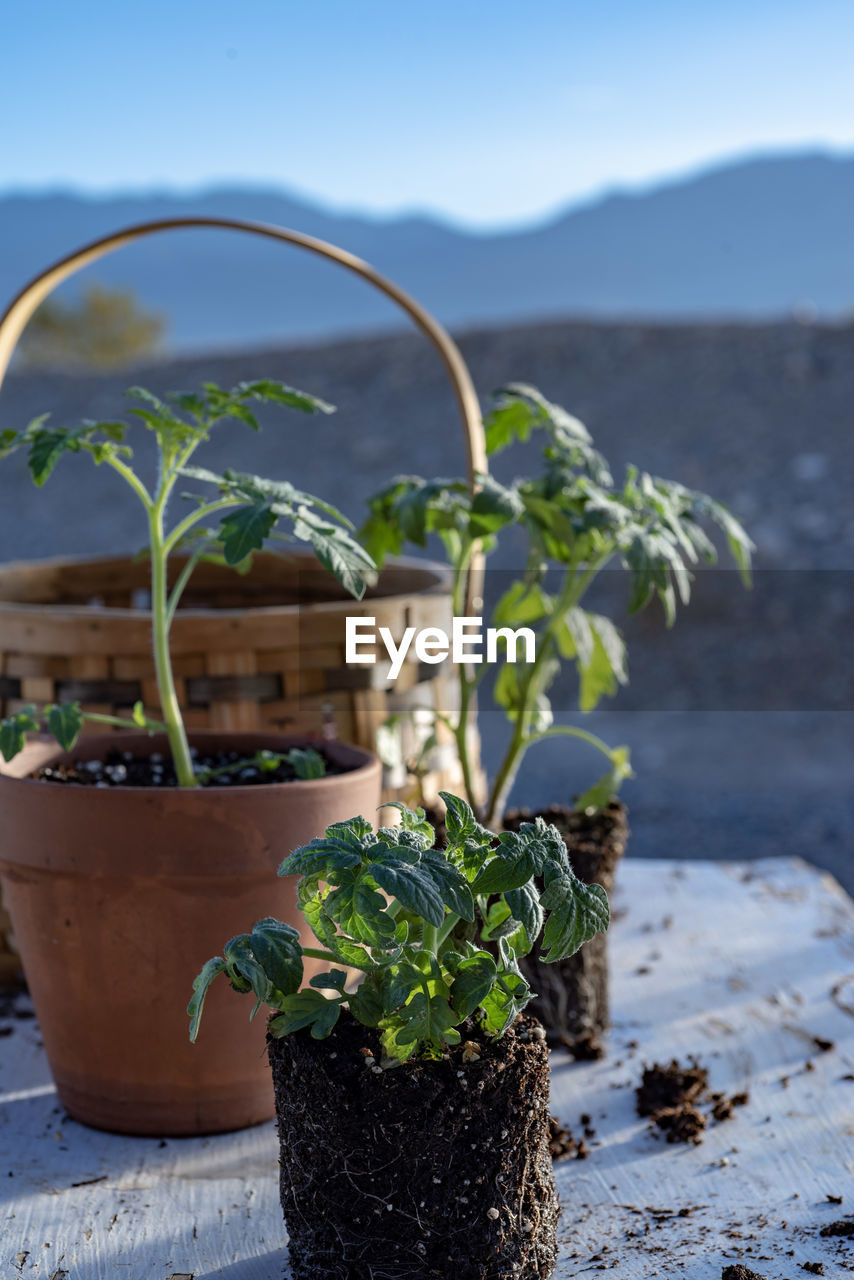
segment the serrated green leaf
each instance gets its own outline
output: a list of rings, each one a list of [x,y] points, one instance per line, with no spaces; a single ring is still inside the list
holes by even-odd
[[[269,1033],[275,1038],[280,1038],[310,1026],[312,1038],[321,1039],[328,1037],[338,1021],[341,1006],[339,1001],[327,999],[317,990],[307,988],[287,996],[279,1004],[280,1012],[272,1018],[268,1024]]]
[[[193,992],[187,1007],[187,1013],[190,1019],[189,1037],[194,1044],[197,1038],[205,1000],[208,989],[216,977],[226,969],[226,962],[220,957],[215,957],[207,961],[193,983]]]
[[[445,852],[437,850],[427,850],[422,853],[420,867],[431,879],[446,908],[463,919],[473,924],[475,918],[475,909],[472,891],[466,878],[449,860]]]
[[[544,912],[540,902],[540,895],[535,882],[531,881],[523,885],[506,892],[504,897],[512,915],[523,927],[527,936],[525,951],[530,950],[537,940],[542,929],[544,921]],[[519,947],[513,948],[519,955]]]
[[[390,1018],[383,1018],[380,1025],[383,1029],[382,1044],[389,1058],[406,1059],[416,1047],[430,1049],[438,1056],[447,1045],[459,1044],[460,1035],[455,1026],[455,1015],[446,998],[441,996],[430,998],[422,991],[417,991],[407,1003],[399,1008]]]
[[[629,747],[621,746],[611,750],[611,767],[586,791],[576,800],[576,807],[581,811],[603,809],[619,791],[622,782],[627,778],[634,776],[630,763]]]
[[[453,844],[459,843],[475,833],[479,826],[471,807],[464,799],[445,791],[440,791],[439,795],[445,805],[446,811],[445,822],[448,839]]]
[[[445,908],[440,891],[434,878],[423,865],[413,865],[407,862],[390,859],[369,864],[368,870],[381,888],[405,907],[434,926],[440,926],[444,920]]]
[[[234,389],[233,395],[250,397],[257,400],[279,404],[306,413],[333,414],[336,407],[319,398],[277,381],[269,379],[263,379],[247,382],[241,382]]]
[[[275,992],[288,995],[297,990],[302,982],[303,972],[302,949],[298,932],[293,926],[270,917],[255,923],[250,936],[250,944],[255,957],[262,968]]]
[[[286,759],[293,769],[298,779],[305,780],[310,780],[326,776],[326,763],[323,756],[313,748],[308,748],[291,748],[286,754]]]
[[[482,1001],[484,1031],[496,1038],[501,1036],[514,1021],[531,997],[530,986],[520,974],[508,973],[502,975]]]
[[[34,732],[39,726],[35,716],[35,708],[30,706],[0,721],[0,753],[8,763],[25,748],[26,742],[26,735],[30,732]]]
[[[495,627],[512,626],[520,626],[536,622],[549,615],[552,611],[554,603],[552,599],[537,582],[515,581],[501,598],[495,608],[492,620]]]
[[[221,522],[218,533],[226,561],[229,565],[235,565],[241,562],[253,551],[262,549],[276,522],[276,518],[269,505],[256,503],[228,513]]]
[[[493,533],[518,520],[524,510],[524,504],[516,491],[501,484],[488,474],[477,476],[479,487],[470,503],[470,534],[474,538]]]
[[[485,917],[481,935],[482,940],[486,942],[493,942],[515,929],[510,908],[505,899],[502,897],[490,904]]]
[[[547,913],[542,942],[543,952],[541,958],[549,964],[572,955],[596,934],[607,930],[611,918],[606,891],[599,884],[586,885],[571,872],[554,878],[546,887],[541,897],[541,904]]]
[[[310,543],[318,560],[354,598],[360,599],[364,596],[368,583],[368,578],[373,576],[376,566],[370,557],[346,531],[315,517],[305,508],[301,508],[294,525],[294,534],[298,539]]]
[[[334,876],[335,887],[328,892],[323,905],[324,913],[346,937],[358,943],[381,948],[394,940],[395,922],[388,913],[386,899],[378,891],[376,885],[381,883],[376,873],[376,868],[372,865],[365,869],[335,869]]]
[[[451,1004],[458,1017],[463,1020],[470,1016],[483,1002],[488,996],[496,980],[497,968],[494,957],[487,952],[481,950],[463,959],[457,967],[450,991]]]
[[[386,1011],[382,995],[371,975],[366,977],[355,991],[349,994],[347,998],[350,1010],[359,1022],[366,1026],[374,1028],[378,1026]]]
[[[79,440],[65,429],[44,429],[33,432],[29,438],[30,444],[28,459],[28,465],[36,487],[42,487],[53,472],[60,458],[67,452],[79,452],[80,448]]]
[[[47,726],[49,731],[55,738],[63,750],[71,751],[76,743],[83,725],[83,716],[79,702],[52,705],[46,708]]]
[[[397,809],[400,814],[400,826],[405,831],[411,832],[419,838],[423,847],[429,848],[433,845],[435,838],[435,832],[433,826],[427,821],[424,809],[419,807],[414,810],[397,801],[390,801],[380,807]]]
[[[335,990],[343,994],[348,978],[346,971],[337,969],[332,969],[327,972],[313,976],[310,980],[310,986],[323,990]]]
[[[271,985],[267,976],[252,950],[250,935],[242,934],[229,939],[222,951],[226,964],[226,974],[234,990],[243,994],[253,991],[259,1003],[265,1002],[272,991]]]

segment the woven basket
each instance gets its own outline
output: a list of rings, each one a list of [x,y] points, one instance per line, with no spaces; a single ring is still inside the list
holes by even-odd
[[[180,700],[189,728],[289,730],[322,733],[374,749],[379,727],[397,716],[397,764],[386,772],[385,799],[410,798],[405,764],[416,758],[432,724],[415,709],[428,706],[453,715],[457,683],[439,667],[407,662],[396,682],[388,682],[388,663],[347,668],[344,661],[344,620],[347,615],[372,616],[399,637],[406,626],[451,628],[451,594],[441,566],[403,560],[383,571],[376,587],[357,605],[306,552],[287,556],[257,555],[247,576],[211,564],[199,564],[173,623],[170,640]],[[125,558],[20,563],[0,567],[0,712],[5,715],[28,703],[79,700],[87,710],[126,713],[139,698],[154,716],[159,712],[146,603],[148,565]],[[45,270],[19,293],[0,320],[0,386],[23,328],[44,297],[76,271],[137,238],[166,231],[205,227],[251,234],[290,244],[335,262],[365,279],[397,303],[435,346],[452,384],[462,423],[470,484],[487,466],[479,403],[462,356],[444,328],[410,296],[367,264],[335,246],[281,227],[228,219],[181,218],[136,225],[88,245]],[[428,803],[441,788],[458,789],[461,784],[455,750],[441,726],[421,784]],[[476,613],[480,605],[481,565],[476,561],[466,583],[466,613]],[[3,933],[6,924],[0,903],[0,979],[4,970]],[[173,578],[180,571],[181,558],[169,562]]]
[[[457,683],[442,667],[419,664],[410,654],[395,682],[389,680],[389,661],[381,650],[374,665],[346,666],[344,648],[346,616],[370,617],[399,637],[406,627],[440,626],[450,631],[452,608],[446,568],[426,561],[400,560],[389,565],[359,604],[322,571],[308,551],[286,555],[257,554],[251,572],[243,576],[226,567],[204,562],[197,567],[172,626],[170,640],[178,697],[189,729],[304,731],[375,747],[378,727],[398,716],[400,767],[386,770],[386,799],[406,798],[405,761],[416,759],[426,731],[413,710],[428,706],[452,716]],[[148,563],[125,558],[21,562],[0,567],[0,711],[7,716],[29,703],[80,701],[88,710],[127,716],[139,699],[153,717],[159,714],[147,607]],[[430,802],[440,789],[460,784],[455,751],[439,744],[422,784]],[[169,560],[172,581],[181,573],[182,557]]]

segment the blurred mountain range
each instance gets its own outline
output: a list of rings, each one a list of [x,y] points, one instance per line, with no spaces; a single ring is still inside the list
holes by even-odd
[[[193,194],[159,193],[98,198],[69,193],[9,194],[0,199],[0,304],[4,304],[35,271],[89,240],[133,222],[191,214],[227,216],[278,223],[335,242],[367,260],[409,290],[446,323],[456,327],[554,316],[681,319],[763,318],[801,312],[831,319],[854,311],[854,157],[809,152],[743,160],[638,193],[615,193],[566,211],[537,226],[496,233],[475,233],[429,217],[379,218],[336,213],[282,191],[224,186]],[[228,348],[389,328],[400,321],[396,309],[361,281],[311,255],[246,236],[206,230],[158,236],[123,250],[76,279],[131,289],[145,306],[163,312],[168,320],[168,345],[174,349]]]

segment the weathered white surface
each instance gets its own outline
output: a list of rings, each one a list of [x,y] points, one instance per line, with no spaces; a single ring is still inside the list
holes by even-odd
[[[824,1262],[826,1277],[854,1273],[854,1240],[820,1239],[819,1226],[854,1211],[854,1079],[854,1018],[854,905],[833,882],[800,862],[774,859],[750,865],[629,861],[622,867],[612,943],[615,1021],[606,1062],[574,1065],[558,1054],[553,1061],[553,1109],[578,1135],[580,1114],[589,1113],[596,1133],[588,1161],[567,1160],[556,1166],[563,1214],[561,1279],[612,1270],[616,1280],[719,1280],[724,1264],[739,1260],[772,1280],[802,1278],[804,1262]],[[0,1275],[85,1280],[229,1277],[233,1280],[276,1280],[289,1273],[278,1197],[273,1125],[215,1139],[158,1141],[113,1137],[86,1129],[62,1117],[32,1022],[15,1020],[13,1033],[0,1041]],[[701,1147],[668,1146],[634,1115],[634,1089],[643,1063],[693,1054],[710,1068],[713,1089],[750,1091],[751,1100],[732,1120],[710,1128]],[[815,1035],[836,1042],[832,1051],[817,1052]],[[827,1195],[844,1195],[842,1207],[826,1203]]]

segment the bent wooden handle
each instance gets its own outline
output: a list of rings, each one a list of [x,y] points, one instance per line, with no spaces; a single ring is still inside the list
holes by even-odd
[[[398,304],[431,341],[441,357],[454,391],[461,418],[466,448],[469,485],[475,490],[477,474],[487,472],[485,441],[478,399],[467,367],[458,348],[442,325],[406,292],[361,259],[332,244],[298,232],[271,224],[216,217],[180,217],[137,224],[92,242],[53,264],[29,282],[11,302],[0,320],[0,387],[18,341],[28,321],[41,302],[59,285],[78,271],[108,254],[138,239],[164,231],[199,228],[233,230],[284,242],[331,260],[366,280]],[[482,564],[474,565],[467,584],[467,608],[469,613],[479,605]]]

